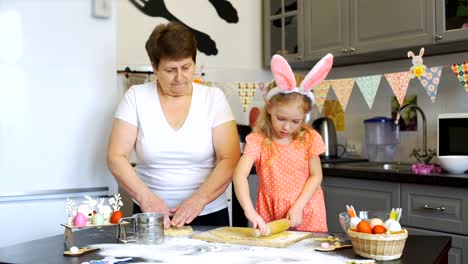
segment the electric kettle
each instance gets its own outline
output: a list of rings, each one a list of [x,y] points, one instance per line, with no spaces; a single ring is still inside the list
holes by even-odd
[[[345,152],[345,146],[337,144],[337,138],[335,125],[333,120],[327,117],[322,117],[315,120],[312,124],[313,128],[321,135],[326,147],[326,151],[319,156],[325,159],[340,158]],[[338,156],[338,147],[342,147],[343,149],[342,153]]]

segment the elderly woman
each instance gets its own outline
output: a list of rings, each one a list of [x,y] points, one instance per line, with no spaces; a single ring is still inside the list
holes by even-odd
[[[145,212],[159,212],[165,214],[165,228],[187,224],[196,225],[227,226],[229,222],[226,197],[223,195],[231,180],[235,166],[240,156],[239,140],[233,114],[221,89],[208,87],[192,82],[194,78],[197,43],[190,30],[179,23],[170,23],[156,26],[146,43],[146,48],[157,80],[145,84],[132,86],[126,93],[116,112],[108,148],[108,166],[119,184],[127,191],[134,201],[134,213]],[[129,162],[129,153],[134,149],[138,160],[134,169]]]

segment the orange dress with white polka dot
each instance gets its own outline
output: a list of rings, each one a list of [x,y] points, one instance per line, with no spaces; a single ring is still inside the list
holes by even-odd
[[[321,136],[311,128],[305,136],[305,143],[301,143],[294,139],[290,144],[284,145],[274,142],[274,152],[271,158],[266,145],[263,144],[264,138],[261,134],[253,132],[246,137],[246,146],[243,154],[248,155],[254,159],[259,182],[256,210],[265,222],[268,222],[287,217],[287,213],[300,195],[305,184],[310,176],[309,171],[309,159],[316,157],[325,151],[325,146]],[[319,186],[312,198],[304,208],[302,223],[295,229],[301,231],[327,232],[326,214],[323,191]]]

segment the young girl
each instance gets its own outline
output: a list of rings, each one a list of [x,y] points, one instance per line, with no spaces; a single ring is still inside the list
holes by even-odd
[[[326,54],[307,75],[303,81],[297,86],[296,77],[285,59],[278,55],[274,55],[271,62],[271,66],[275,81],[267,89],[265,96],[265,106],[257,121],[253,132],[246,137],[246,145],[243,155],[237,165],[233,178],[236,195],[247,219],[251,222],[253,228],[258,228],[262,235],[266,233],[266,223],[277,219],[288,218],[292,227],[297,230],[304,231],[327,232],[326,216],[323,192],[320,186],[322,179],[322,170],[319,155],[325,151],[325,146],[320,135],[304,123],[305,117],[314,103],[314,97],[311,90],[316,85],[323,81],[333,65],[333,58],[332,54]],[[247,178],[254,162],[259,180],[257,207],[255,211],[250,195]]]

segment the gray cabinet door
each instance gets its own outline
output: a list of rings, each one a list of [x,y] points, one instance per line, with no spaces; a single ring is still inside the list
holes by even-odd
[[[404,225],[426,229],[436,230],[444,232],[463,234],[468,235],[468,193],[466,189],[449,187],[401,183],[402,205],[403,211],[401,221]]]
[[[459,1],[454,1],[436,0],[436,15],[437,19],[436,24],[436,42],[448,42],[464,40],[468,40],[468,7],[464,5]]]
[[[264,64],[268,66],[270,63],[271,57],[275,54],[280,54],[291,63],[303,60],[303,7],[303,0],[264,0],[263,2],[264,48]]]
[[[336,0],[318,1],[306,0],[304,3],[304,58],[307,60],[313,60],[321,58],[325,54],[330,52],[336,56],[344,55],[348,54],[349,40],[349,0]]]
[[[414,0],[410,1],[406,0],[350,0],[350,50],[355,53],[364,53],[376,51],[388,50],[434,43],[435,33],[434,25],[435,21],[435,11],[434,0]]]
[[[324,176],[322,184],[325,196],[327,219],[328,228],[329,232],[343,232],[339,223],[338,216],[340,212],[346,211],[346,205],[353,205],[357,211],[365,210],[386,211],[390,212],[391,208],[395,208],[400,207],[400,184],[393,182],[376,181],[335,177],[330,177]]]
[[[452,239],[452,244],[448,254],[448,264],[459,264],[468,263],[468,236],[463,236],[446,233],[438,232],[431,231],[417,228],[405,227],[410,235],[419,235],[442,236],[450,236]]]

